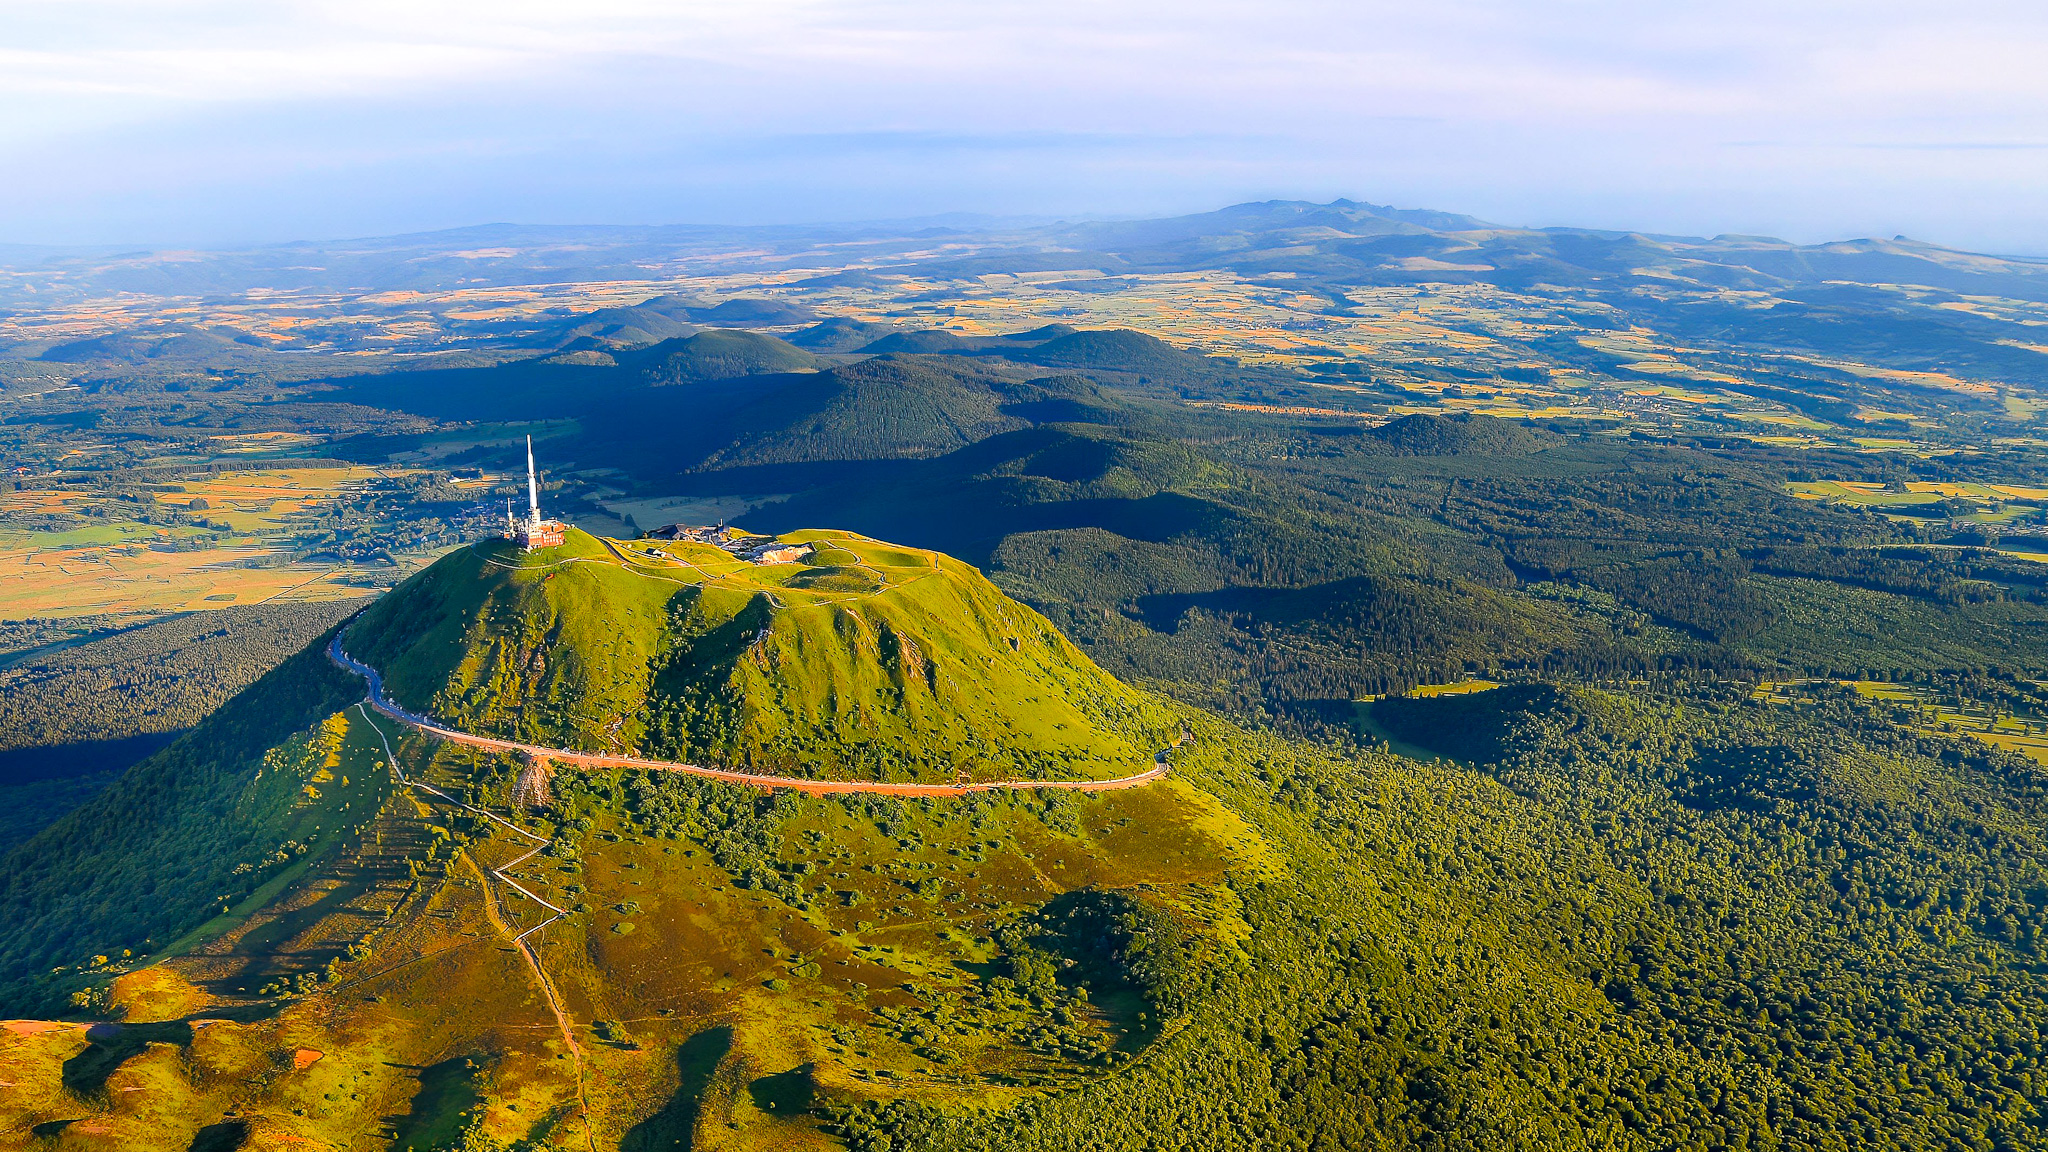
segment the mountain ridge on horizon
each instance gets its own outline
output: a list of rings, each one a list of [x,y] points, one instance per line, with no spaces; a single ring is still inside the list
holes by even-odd
[[[350,264],[359,281],[345,286],[367,292],[397,286],[398,268],[377,269],[377,257],[404,258],[401,263],[452,259],[490,283],[569,283],[685,255],[707,256],[748,243],[770,242],[784,259],[817,244],[866,243],[887,273],[891,257],[910,266],[928,262],[914,245],[941,236],[978,240],[988,256],[1019,251],[1092,255],[1218,237],[1307,229],[1324,230],[1325,238],[1490,233],[1502,236],[1573,237],[1732,252],[1765,248],[1803,254],[1904,245],[1918,253],[2048,269],[2048,257],[1975,251],[1902,236],[1852,236],[1809,243],[1750,233],[1725,232],[1710,236],[1591,225],[1509,225],[1433,208],[1403,208],[1340,197],[1326,203],[1286,199],[1241,202],[1205,212],[1082,219],[949,213],[881,220],[770,223],[536,224],[493,222],[343,238],[191,245],[138,243],[71,245],[0,243],[0,266],[20,277],[41,274],[139,289],[117,270],[156,265],[160,290],[177,294],[345,287],[341,282],[316,283],[307,273],[338,271],[263,259],[325,254]],[[1190,252],[1177,264],[1188,265],[1226,256],[1226,249]],[[562,244],[572,246],[576,260],[541,258]],[[185,276],[163,267],[171,256]]]

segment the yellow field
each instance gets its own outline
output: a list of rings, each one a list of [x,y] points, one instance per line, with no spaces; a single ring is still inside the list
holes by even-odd
[[[1741,378],[1713,370],[1697,368],[1669,356],[1660,355],[1626,364],[1625,369],[1656,375],[1670,375],[1716,383],[1742,383]],[[1723,399],[1719,397],[1699,396],[1700,401],[1713,401]]]
[[[208,437],[214,446],[213,450],[223,454],[241,454],[276,451],[281,449],[309,447],[320,442],[320,437],[309,434],[279,431],[227,434]]]
[[[1224,402],[1190,401],[1187,406],[1233,411],[1288,415],[1301,415],[1366,420],[1376,424],[1384,422],[1384,418],[1374,413],[1294,405],[1275,405],[1239,402]]]
[[[2026,756],[2041,764],[2048,764],[2048,722],[1973,708],[1959,710],[1948,704],[1935,701],[1931,695],[1916,688],[1887,682],[1846,681],[1862,696],[1914,707],[1917,719],[1915,726],[1925,732],[1967,736]]]
[[[1729,397],[1724,393],[1712,394],[1688,390],[1677,386],[1658,386],[1660,387],[1629,389],[1628,395],[1648,397],[1654,396],[1694,405],[1704,405],[1728,402]]]
[[[1487,691],[1501,686],[1496,682],[1479,678],[1472,678],[1451,684],[1418,686],[1406,694],[1411,697],[1424,698],[1470,694]]]
[[[54,549],[0,549],[0,619],[194,610],[277,600],[329,600],[366,595],[369,590],[338,582],[345,570],[331,565],[295,565],[267,568],[236,567],[237,562],[274,554],[264,547],[230,548],[183,552],[160,551],[144,546]]]
[[[80,503],[86,499],[86,493],[71,491],[0,491],[0,512],[35,512],[58,513],[65,511],[69,505]]]
[[[2010,485],[1994,484],[1938,482],[1908,482],[1905,486],[1909,491],[1932,493],[1939,497],[1956,497],[1983,500],[2010,500],[2033,501],[2048,499],[2048,489]]]
[[[105,519],[81,517],[80,527],[58,532],[0,530],[0,619],[49,618],[208,609],[276,600],[325,600],[365,596],[371,589],[348,582],[365,574],[361,569],[332,564],[245,567],[244,562],[287,552],[289,517],[395,470],[353,467],[262,470],[225,473],[181,484],[180,490],[154,494],[159,505],[187,508],[203,498],[207,507],[192,511],[215,525],[227,524],[237,539],[223,546],[201,551],[172,551],[167,544],[202,532],[194,527],[170,528],[117,518],[122,503],[71,491],[23,491],[0,494],[0,513],[61,513],[89,503],[115,514]],[[268,434],[256,434],[261,445],[278,442]]]
[[[1500,683],[1481,678],[1469,678],[1455,683],[1417,686],[1399,695],[1410,698],[1431,698],[1479,693],[1500,687]],[[1384,696],[1367,696],[1360,702],[1369,702],[1387,698]]]
[[[822,315],[982,336],[1017,332],[1056,322],[1083,328],[1129,327],[1197,352],[1226,355],[1250,365],[1323,372],[1345,362],[1370,364],[1376,388],[1407,388],[1420,403],[1511,418],[1590,418],[1662,425],[1731,422],[1748,426],[1734,434],[1769,445],[1942,453],[1951,450],[1902,436],[1862,437],[1873,422],[1903,420],[1914,430],[1933,428],[1928,419],[1879,402],[1831,426],[1766,396],[1743,393],[1749,373],[1714,348],[1691,346],[1644,327],[1590,332],[1559,314],[1553,299],[1485,283],[1358,286],[1333,293],[1296,288],[1285,271],[1249,278],[1224,270],[1132,274],[1084,266],[1090,257],[1075,254],[1073,268],[961,278],[918,275],[916,260],[972,255],[974,242],[937,241],[892,257],[888,282],[790,289],[796,282],[830,271],[874,271],[850,250],[844,264],[734,271],[708,256],[679,256],[648,279],[349,294],[253,295],[198,303],[137,295],[0,317],[0,340],[47,341],[139,328],[169,320],[238,331],[267,342],[292,340],[334,356],[377,356],[412,345],[448,348],[474,339],[457,324],[528,325],[560,314],[636,304],[652,296],[681,293],[712,303],[739,298],[795,299]],[[2048,407],[2048,400],[2011,383],[1990,384],[1944,373],[1893,369],[1822,356],[1782,353],[1767,358],[1895,384],[1998,397],[2010,419],[2029,420]],[[213,451],[228,453],[310,447],[312,439],[285,433],[236,433],[213,437]],[[1613,368],[1568,365],[1530,353],[1531,340],[1567,339],[1615,360]],[[423,463],[448,449],[437,437],[403,458]],[[1746,306],[1768,303],[1767,293],[1729,291],[1722,298]],[[355,310],[359,303],[399,310],[369,322]],[[1971,304],[2010,321],[2020,318],[2002,303]],[[1388,258],[1387,266],[1438,267],[1436,260]],[[1466,380],[1446,384],[1444,368]]]
[[[1832,481],[1793,482],[1788,487],[1793,495],[1798,498],[1842,502],[1856,505],[1876,507],[1933,504],[1941,498],[1933,493],[1909,491],[1901,493],[1886,491],[1884,485],[1861,482]]]
[[[314,502],[327,500],[380,476],[402,474],[403,470],[356,467],[265,470],[229,473],[181,485],[182,491],[158,493],[155,499],[164,504],[188,507],[195,499],[206,499],[212,512],[234,511],[275,521]]]
[[[1914,426],[1926,426],[1928,422],[1910,413],[1899,412],[1865,407],[1860,407],[1854,414],[1854,419],[1864,422],[1890,421],[1901,422]]]
[[[2048,489],[2025,486],[1968,482],[1906,482],[1904,492],[1888,490],[1884,485],[1868,482],[1826,480],[1788,483],[1788,491],[1797,498],[1847,504],[1859,507],[1888,508],[1932,505],[1944,499],[1963,499],[1983,504],[2008,503],[2012,505],[2000,511],[1981,510],[1967,518],[1977,521],[1994,522],[2014,519],[2032,513],[2032,505],[2048,503]]]
[[[1830,430],[1830,426],[1806,416],[1791,412],[1753,411],[1739,411],[1731,414],[1737,419],[1770,425],[1804,429],[1810,431],[1821,432]]]
[[[1998,391],[1993,386],[1979,382],[1966,380],[1944,373],[1883,368],[1856,362],[1808,356],[1787,355],[1783,358],[1848,372],[1860,376],[1895,383],[1943,389],[1977,395],[1994,395]]]

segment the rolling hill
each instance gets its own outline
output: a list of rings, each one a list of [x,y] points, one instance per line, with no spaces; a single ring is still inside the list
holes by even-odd
[[[265,1149],[347,1141],[402,1148],[1039,1150],[1136,1148],[1166,1132],[1184,1147],[1652,1147],[1863,1146],[2042,1146],[2027,1086],[2039,1072],[2042,773],[2027,760],[1968,739],[1915,730],[1861,693],[1815,685],[1795,709],[1766,706],[1723,684],[1596,689],[1537,684],[1381,703],[1367,711],[1409,751],[1307,744],[1156,703],[1190,732],[1166,781],[1114,792],[910,797],[771,793],[673,772],[555,767],[419,734],[350,702],[361,689],[313,648],[294,658],[0,868],[5,1007],[103,1022],[14,1021],[0,1047],[0,1133],[71,1149]],[[587,537],[528,558],[485,547],[443,564],[356,621],[349,641],[390,668],[394,693],[473,723],[602,743],[625,726],[563,724],[565,701],[601,720],[606,693],[641,672],[650,698],[678,666],[771,713],[849,692],[853,711],[902,692],[903,706],[837,729],[841,749],[906,737],[940,749],[931,718],[975,739],[1012,740],[1022,670],[1054,660],[1074,693],[1116,688],[955,564],[845,535],[829,535],[825,563],[711,575],[713,557],[641,543],[626,562]],[[766,603],[770,650],[737,659],[695,625],[720,581]],[[886,622],[964,691],[916,696],[907,650],[874,643]],[[1014,744],[1069,737],[1088,704],[1052,701]],[[851,594],[867,625],[800,626],[803,615],[846,616]],[[866,567],[889,588],[841,586]]]
[[[382,670],[395,700],[468,731],[554,747],[630,754],[796,776],[911,781],[1117,777],[1143,771],[1175,730],[1159,707],[1105,675],[1043,618],[1006,597],[971,568],[936,553],[898,548],[842,533],[796,532],[781,539],[813,548],[802,563],[755,566],[703,543],[648,541],[612,545],[572,529],[565,545],[524,556],[507,544],[489,543],[455,553],[382,599],[344,633],[350,652]]]
[[[312,612],[244,649],[176,623],[180,656],[104,640],[9,668],[4,709],[33,741],[89,739],[96,721],[171,741],[0,861],[0,1011],[0,1147],[70,1149],[801,1150],[875,1152],[1185,1152],[1498,1149],[2047,1149],[2048,1007],[2048,520],[2034,310],[2042,267],[1893,240],[1821,246],[1519,227],[1355,203],[1269,203],[1178,219],[1019,227],[840,245],[824,232],[491,229],[379,243],[316,270],[304,252],[50,264],[52,292],[262,275],[449,286],[446,300],[348,297],[325,329],[365,359],[303,358],[297,304],[274,298],[234,320],[290,340],[240,353],[296,372],[201,371],[226,329],[179,352],[163,328],[80,338],[95,375],[58,392],[56,362],[16,363],[7,436],[37,468],[0,508],[16,550],[42,566],[61,541],[122,535],[109,564],[232,538],[177,511],[195,472],[342,452],[405,466],[372,488],[328,488],[292,513],[296,552],[378,541],[375,503],[417,484],[470,535],[339,632],[396,702],[382,711],[326,655],[332,631],[247,683],[331,619]],[[479,536],[527,431],[541,441],[549,510],[585,526],[725,519],[813,552],[758,566],[702,542],[586,535],[533,555]],[[768,250],[775,268],[721,255],[696,279],[652,280],[664,251]],[[613,277],[582,296],[532,288],[572,264]],[[630,278],[696,291],[614,308]]]
[[[746,376],[814,370],[826,364],[817,357],[770,335],[723,329],[714,329],[670,340],[664,340],[623,359],[623,363],[656,385],[679,384]]]
[[[1053,629],[956,560],[841,533],[796,533],[808,562],[755,566],[702,543],[604,543],[574,530],[565,546],[524,555],[498,542],[452,554],[343,627],[350,653],[384,668],[392,695],[463,729],[582,747],[701,757],[792,777],[934,781],[937,799],[773,793],[674,773],[558,768],[535,789],[519,758],[425,738],[350,702],[362,685],[327,661],[323,637],[9,859],[0,904],[18,931],[0,951],[0,1004],[113,1012],[123,1022],[90,1033],[28,1029],[24,1045],[0,1046],[0,1069],[22,1089],[0,1098],[0,1128],[129,1148],[263,1147],[366,1125],[403,1146],[446,1147],[479,1134],[626,1148],[686,1146],[710,1116],[781,1146],[822,1146],[819,1103],[963,1089],[996,1104],[1121,1065],[1160,1034],[1209,931],[1237,932],[1215,885],[1230,861],[1257,859],[1257,838],[1201,792],[1174,782],[1101,793],[950,795],[962,781],[1127,776],[1181,741],[1179,710],[1107,677]],[[928,1033],[918,1013],[937,1010],[977,1022],[974,1032]],[[512,816],[528,833],[455,802],[463,797]],[[527,952],[511,936],[549,923]]]

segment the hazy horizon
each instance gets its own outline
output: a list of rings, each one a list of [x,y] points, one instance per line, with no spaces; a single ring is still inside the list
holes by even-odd
[[[183,241],[156,241],[142,237],[114,240],[53,242],[0,239],[0,265],[4,265],[10,250],[44,251],[57,254],[120,251],[186,251],[222,253],[306,245],[335,245],[498,228],[572,231],[582,229],[656,230],[675,229],[788,229],[793,231],[866,228],[879,234],[891,229],[956,229],[964,234],[1076,224],[1126,222],[1207,214],[1258,202],[1330,203],[1347,201],[1400,210],[1417,210],[1469,216],[1454,206],[1376,202],[1361,196],[1341,196],[1319,201],[1274,197],[1200,207],[1187,212],[1137,213],[1070,213],[1058,215],[995,214],[958,211],[895,217],[858,217],[746,221],[718,220],[635,221],[479,220],[428,228],[326,235],[307,234],[254,238],[190,239]],[[2031,260],[2048,260],[2048,247],[2040,251],[1975,249],[1925,236],[1864,233],[1801,237],[1733,230],[1676,232],[1606,223],[1483,221],[1487,224],[1511,229],[1588,231],[1708,241],[1725,236],[1773,239],[1803,246],[1871,240],[1907,240],[1972,254]]]
[[[919,0],[783,0],[740,9],[606,0],[569,10],[545,4],[236,4],[89,0],[15,5],[0,26],[0,155],[17,178],[0,189],[0,243],[211,247],[391,235],[502,221],[538,224],[813,224],[959,213],[1049,218],[1141,218],[1195,213],[1250,200],[1347,198],[1469,214],[1501,223],[1695,235],[1766,234],[1801,243],[1898,235],[2001,255],[2048,252],[2048,79],[2036,64],[2048,42],[2048,12],[2020,5],[1808,4],[1795,11],[1748,0],[1705,14],[1590,0],[1537,12],[1499,0],[1453,0],[1429,6],[1292,0],[1269,5],[996,3],[963,10]]]

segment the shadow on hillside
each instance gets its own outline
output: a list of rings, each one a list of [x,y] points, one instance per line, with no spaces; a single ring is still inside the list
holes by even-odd
[[[755,1105],[760,1110],[784,1116],[798,1115],[809,1110],[815,1094],[814,1064],[806,1064],[781,1073],[760,1077],[749,1083],[748,1090]]]
[[[89,1098],[102,1094],[107,1079],[122,1063],[145,1050],[151,1042],[172,1043],[184,1048],[191,1043],[193,1032],[191,1025],[183,1021],[128,1025],[102,1024],[93,1026],[88,1032],[89,1046],[63,1063],[61,1077],[64,1087],[78,1097]]]
[[[393,1124],[392,1147],[396,1149],[412,1148],[437,1148],[450,1145],[458,1138],[466,1115],[482,1101],[477,1088],[477,1072],[487,1058],[474,1056],[456,1056],[418,1070],[420,1087],[412,1098],[406,1116],[386,1119]]]
[[[209,1125],[200,1129],[189,1146],[187,1152],[236,1152],[247,1143],[249,1135],[249,1124],[242,1120],[232,1120]]]
[[[718,1027],[697,1033],[676,1050],[681,1083],[662,1110],[632,1128],[621,1143],[621,1152],[673,1152],[692,1148],[695,1129],[706,1090],[718,1065],[731,1048],[733,1033],[730,1027]]]

